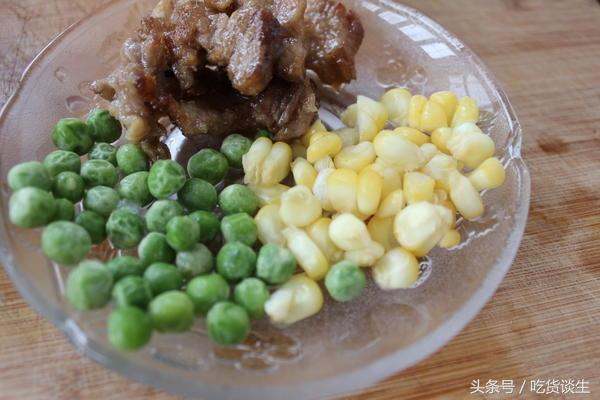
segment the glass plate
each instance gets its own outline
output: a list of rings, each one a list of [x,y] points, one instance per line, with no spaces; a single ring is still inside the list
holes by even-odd
[[[140,17],[151,8],[155,0],[124,0],[110,3],[91,16],[67,29],[40,53],[25,72],[19,89],[5,107],[0,118],[0,175],[2,179],[0,241],[1,261],[18,289],[31,305],[63,331],[80,350],[93,359],[130,377],[175,393],[196,397],[238,399],[306,399],[339,394],[359,389],[418,362],[444,345],[472,319],[494,293],[514,259],[526,222],[530,191],[530,177],[520,155],[521,129],[507,97],[482,62],[459,40],[430,19],[412,9],[387,0],[346,1],[360,16],[366,31],[365,41],[358,55],[358,79],[343,89],[338,98],[346,103],[359,93],[377,98],[388,86],[406,86],[415,93],[429,94],[438,90],[449,90],[475,98],[483,110],[481,126],[496,142],[498,155],[506,166],[507,180],[502,188],[485,193],[486,214],[477,221],[461,224],[463,243],[451,250],[436,249],[423,263],[420,284],[409,290],[381,292],[370,283],[361,299],[346,304],[327,303],[318,315],[284,330],[274,329],[265,322],[258,323],[246,345],[226,349],[213,346],[207,338],[201,321],[188,333],[177,335],[155,335],[147,348],[137,353],[120,353],[111,348],[105,336],[106,310],[86,313],[78,313],[65,302],[62,295],[65,270],[48,262],[39,249],[39,230],[27,231],[9,225],[7,215],[8,191],[4,178],[10,167],[23,161],[43,158],[52,148],[49,132],[60,117],[84,115],[93,101],[88,82],[107,74],[117,63],[122,42],[138,24]],[[101,257],[112,250],[102,247],[94,249],[95,256]]]

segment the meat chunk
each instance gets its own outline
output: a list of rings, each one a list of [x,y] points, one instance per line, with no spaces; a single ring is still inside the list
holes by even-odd
[[[364,31],[359,19],[352,11],[348,10],[341,2],[333,0],[307,0],[307,6],[305,14],[306,25],[305,30],[307,38],[308,47],[307,68],[311,69],[316,72],[322,82],[333,85],[338,85],[355,79],[356,73],[354,58],[362,42],[364,35]]]
[[[305,73],[307,68],[313,69],[325,83],[337,85],[351,80],[355,75],[354,57],[362,40],[362,27],[354,14],[336,0],[160,0],[151,14],[143,19],[137,33],[124,43],[122,55],[122,64],[106,78],[93,83],[94,90],[110,103],[109,110],[123,123],[130,141],[145,143],[149,147],[156,146],[172,122],[187,136],[208,135],[220,136],[233,132],[253,134],[257,129],[269,129],[282,141],[303,135],[317,116],[318,100],[315,88]]]

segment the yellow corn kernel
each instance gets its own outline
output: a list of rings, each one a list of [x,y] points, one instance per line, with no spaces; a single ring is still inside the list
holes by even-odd
[[[411,171],[419,168],[425,163],[425,158],[418,146],[394,131],[384,130],[379,133],[375,138],[373,142],[375,151],[377,156],[387,163],[397,168],[402,171]]]
[[[330,134],[329,132],[325,131],[318,131],[320,132],[315,132],[310,138],[308,147],[310,147],[311,144],[313,144],[319,139]],[[308,149],[307,147],[307,151],[308,153]]]
[[[424,131],[430,133],[439,128],[448,126],[446,113],[443,106],[433,101],[428,101],[423,108],[420,120],[420,124],[419,129]]]
[[[493,189],[499,187],[504,183],[506,175],[504,168],[500,161],[497,158],[493,157],[484,161],[473,171],[467,176],[475,188],[479,191],[486,189]]]
[[[433,198],[432,202],[435,204],[440,204],[449,199],[448,194],[444,189],[440,189],[438,188],[434,190]]]
[[[270,152],[273,146],[273,144],[271,140],[265,137],[260,137],[254,141],[249,150],[242,158],[242,162],[245,175],[244,178],[244,183],[258,185],[262,183],[262,178],[263,164]]]
[[[322,213],[322,208],[320,202],[306,186],[295,186],[281,195],[280,216],[284,223],[289,226],[302,227],[309,225],[320,217]]]
[[[422,168],[422,172],[434,179],[437,187],[449,191],[448,178],[451,172],[457,170],[457,161],[452,157],[445,154],[437,154]]]
[[[473,123],[477,123],[479,120],[479,114],[480,114],[478,106],[475,100],[469,97],[464,97],[459,100],[457,105],[456,110],[453,116],[451,126],[453,128],[468,122]]]
[[[459,213],[468,220],[472,220],[477,218],[483,214],[484,210],[484,206],[480,195],[468,178],[458,172],[454,172],[449,176],[450,192],[450,198]]]
[[[302,158],[306,158],[306,148],[302,143],[300,139],[297,139],[293,141],[292,142],[291,146],[292,150],[292,155],[294,159],[297,158],[301,157]]]
[[[355,145],[359,142],[359,134],[357,129],[353,128],[342,128],[333,132],[338,135],[342,141],[342,147],[345,147]]]
[[[311,143],[307,149],[307,158],[309,162],[313,163],[327,156],[331,156],[332,157],[339,153],[342,148],[342,142],[339,136],[333,133],[327,133],[322,136],[318,136],[316,140],[311,140]]]
[[[334,218],[329,227],[329,235],[331,239],[337,247],[345,251],[358,250],[369,246],[372,240],[364,222],[354,215],[349,213],[343,213]]]
[[[457,230],[453,229],[450,229],[444,236],[440,241],[438,245],[439,247],[448,249],[456,246],[460,243],[461,239],[461,235],[460,234]]]
[[[272,147],[271,150],[263,163],[262,170],[261,185],[273,185],[281,181],[286,178],[290,171],[290,164],[292,160],[292,149],[287,143],[281,142],[275,142]]]
[[[340,168],[351,169],[358,172],[374,161],[376,157],[374,147],[371,142],[361,142],[358,144],[346,147],[345,147],[335,156],[334,163],[336,168]]]
[[[357,115],[358,110],[358,106],[357,104],[353,104],[348,107],[347,108],[340,116],[341,121],[348,127],[352,128],[356,127]]]
[[[318,284],[304,274],[297,274],[273,293],[265,304],[264,308],[266,313],[274,324],[289,325],[309,317],[319,312],[323,305],[323,294]]]
[[[389,119],[395,126],[406,126],[408,123],[408,116],[409,106],[412,95],[406,88],[395,88],[387,91],[381,98],[381,102],[387,110]]]
[[[332,206],[334,210],[342,212],[354,212],[357,210],[356,205],[357,194],[358,176],[355,171],[347,169],[338,169],[333,171],[327,180],[327,194]]]
[[[294,227],[288,227],[282,231],[286,241],[288,249],[293,253],[298,262],[301,267],[311,279],[317,280],[321,279],[327,274],[329,267],[326,257],[319,248],[310,238],[304,230]]]
[[[380,205],[375,216],[378,218],[382,218],[393,217],[399,213],[405,206],[405,202],[404,193],[402,189],[397,189],[388,194],[383,200]]]
[[[442,213],[440,214],[444,217],[449,219],[445,221],[447,225],[451,228],[455,228],[456,224],[456,216],[457,212],[456,208],[449,198],[448,199],[443,201],[439,204],[437,204],[438,206],[443,207],[449,210],[451,212],[447,213]],[[440,210],[439,207],[438,210]]]
[[[432,201],[434,192],[435,180],[426,174],[419,172],[409,172],[404,175],[403,186],[404,196],[408,204],[412,204],[423,201]]]
[[[285,225],[281,219],[279,213],[279,206],[271,204],[262,207],[255,216],[255,220],[257,227],[258,237],[262,244],[272,243],[281,246],[285,246],[285,240],[282,234],[283,229],[285,229]]]
[[[364,168],[358,175],[357,185],[356,202],[358,213],[367,216],[373,215],[377,210],[380,201],[383,184],[383,180],[377,172],[369,168]]]
[[[329,227],[332,221],[331,218],[321,217],[306,228],[307,233],[312,240],[319,248],[331,264],[334,263],[342,259],[343,255],[342,250],[338,248],[329,236]]]
[[[370,168],[379,173],[383,180],[382,185],[382,192],[381,197],[385,198],[388,194],[397,189],[402,188],[402,175],[398,169],[388,164],[381,159],[378,158],[371,166],[365,168]]]
[[[335,169],[335,165],[333,160],[330,156],[326,156],[321,159],[317,160],[313,165],[316,171],[319,172],[325,169]]]
[[[495,149],[495,145],[492,139],[486,135],[473,123],[467,122],[453,129],[453,134],[446,144],[454,158],[465,163],[468,168],[474,169],[485,160],[493,156]]]
[[[452,128],[445,127],[441,127],[433,131],[431,135],[431,140],[434,145],[438,148],[438,150],[446,154],[450,154],[450,150],[447,147],[447,143],[451,136],[452,136],[453,132]]]
[[[366,267],[374,265],[385,253],[385,249],[381,244],[374,241],[371,241],[368,246],[357,250],[352,250],[344,252],[344,259],[352,262],[361,267]]]
[[[398,243],[394,235],[393,231],[394,217],[380,218],[376,217],[371,218],[367,226],[369,232],[372,240],[382,245],[386,251],[398,246]]]
[[[421,116],[426,103],[427,103],[427,98],[421,95],[414,95],[411,99],[409,103],[408,118],[408,125],[413,128],[420,129],[421,120]]]
[[[356,119],[358,131],[360,136],[360,141],[372,141],[375,136],[385,125],[388,118],[388,114],[386,108],[380,103],[365,96],[359,96],[357,98],[357,119]]]
[[[313,135],[320,132],[327,132],[326,128],[323,124],[321,120],[316,120],[303,137],[302,135],[301,141],[303,145],[307,148]]]
[[[290,189],[290,187],[282,184],[277,184],[269,186],[253,185],[248,185],[248,188],[252,190],[255,193],[259,200],[259,205],[262,206],[269,204],[279,204],[281,196],[284,192]]]
[[[430,137],[417,129],[409,127],[399,127],[395,129],[394,128],[393,132],[400,135],[402,137],[419,146],[430,142]]]
[[[329,177],[335,170],[332,168],[326,168],[319,171],[314,183],[312,190],[313,193],[321,203],[322,206],[325,211],[334,211],[330,200],[328,194],[327,182]]]
[[[394,233],[397,240],[404,248],[410,251],[416,256],[420,257],[426,255],[441,239],[449,229],[449,227],[434,204],[426,202],[419,202],[410,205],[405,208],[395,217],[394,224]]]
[[[292,164],[292,173],[295,181],[297,185],[303,185],[307,187],[312,190],[313,185],[315,180],[317,176],[317,172],[313,166],[304,158],[296,158]]]
[[[417,280],[420,274],[419,263],[415,256],[407,250],[400,247],[397,247],[388,251],[377,263],[372,270],[373,278],[375,282],[381,289],[386,290],[403,289],[411,287]]]
[[[451,126],[450,125],[458,104],[458,100],[456,96],[453,92],[447,91],[441,91],[435,93],[431,95],[429,100],[434,102],[440,104],[444,110],[447,118],[447,126]]]
[[[440,154],[441,154],[437,147],[431,143],[426,143],[420,146],[420,147],[425,159],[425,163],[428,163],[435,155]]]

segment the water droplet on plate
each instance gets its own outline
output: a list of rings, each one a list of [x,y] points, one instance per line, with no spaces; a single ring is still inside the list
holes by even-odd
[[[89,106],[89,101],[81,96],[76,95],[74,96],[70,96],[66,98],[65,103],[66,107],[71,113],[75,114],[79,114],[85,112]]]
[[[93,82],[89,81],[84,81],[78,84],[78,89],[80,94],[87,99],[91,99],[94,97],[94,93],[91,86]]]
[[[58,81],[62,82],[66,79],[67,75],[67,70],[63,67],[59,67],[54,71],[54,75]]]

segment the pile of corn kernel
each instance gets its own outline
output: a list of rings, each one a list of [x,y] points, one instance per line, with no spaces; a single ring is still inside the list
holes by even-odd
[[[290,324],[318,313],[323,303],[323,294],[317,282],[325,277],[331,265],[345,259],[364,267],[370,267],[374,281],[383,290],[408,288],[415,283],[419,275],[418,257],[424,256],[436,246],[448,249],[459,244],[462,238],[456,227],[457,216],[472,221],[485,213],[480,191],[499,187],[505,181],[505,171],[500,161],[494,157],[495,143],[478,128],[479,109],[475,101],[468,97],[459,98],[447,91],[434,93],[429,98],[411,94],[407,89],[397,88],[385,93],[378,102],[363,95],[340,116],[346,128],[331,132],[318,120],[304,136],[290,144],[272,141],[264,136],[256,139],[243,160],[245,182],[260,198],[262,207],[255,217],[260,241],[288,247],[305,273],[297,275],[274,292],[264,308],[274,323]],[[292,188],[281,183],[291,173],[295,184]]]

